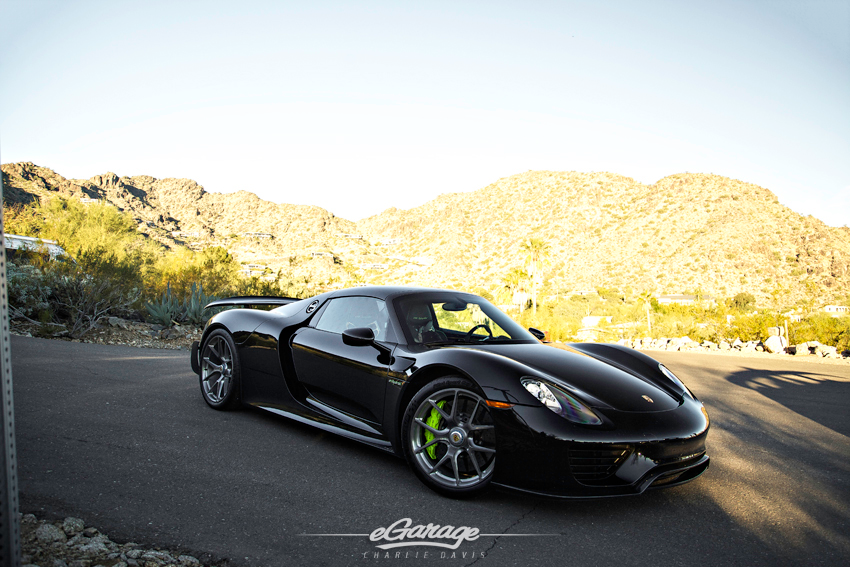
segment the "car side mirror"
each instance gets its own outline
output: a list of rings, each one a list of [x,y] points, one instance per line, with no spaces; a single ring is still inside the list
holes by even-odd
[[[367,346],[371,344],[376,340],[372,329],[367,327],[360,327],[358,328],[353,328],[345,330],[342,334],[343,340],[344,343],[350,346]]]
[[[391,356],[392,349],[376,341],[373,329],[366,327],[346,329],[342,334],[343,343],[350,346],[372,346],[380,352],[379,362],[383,358],[388,364],[392,364],[393,359]]]
[[[531,327],[528,328],[529,332],[536,338],[541,341],[543,341],[544,340],[546,336],[545,332],[542,331],[538,329]]]

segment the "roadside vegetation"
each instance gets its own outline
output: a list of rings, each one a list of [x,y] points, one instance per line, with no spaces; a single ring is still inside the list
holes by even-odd
[[[289,282],[283,274],[246,278],[240,274],[239,265],[226,249],[216,246],[198,252],[184,247],[165,247],[138,232],[133,218],[110,205],[99,203],[84,205],[77,200],[57,197],[38,204],[5,208],[4,232],[58,241],[69,257],[52,262],[37,253],[21,255],[8,263],[10,316],[39,323],[44,335],[66,334],[77,339],[96,326],[100,320],[112,315],[158,323],[164,326],[180,323],[198,324],[204,322],[203,306],[216,297],[235,295],[279,295],[302,298],[307,295],[306,285]]]
[[[787,327],[789,344],[813,341],[836,347],[840,351],[850,349],[850,316],[833,317],[818,311],[811,300],[783,306],[777,300],[770,308],[758,306],[754,295],[743,292],[729,298],[707,298],[699,288],[690,292],[696,299],[693,304],[659,304],[652,292],[630,288],[622,290],[601,288],[581,294],[564,293],[552,289],[538,276],[541,266],[548,262],[550,247],[546,242],[532,238],[521,246],[527,254],[524,265],[512,268],[502,279],[501,286],[492,291],[477,290],[502,307],[524,327],[534,327],[547,332],[551,341],[576,341],[593,334],[598,341],[611,342],[621,339],[690,337],[693,341],[730,342],[737,338],[743,341],[761,341],[769,337],[769,327]],[[848,296],[843,304],[850,303]]]
[[[647,321],[646,304],[639,295],[623,293],[617,297],[605,297],[604,293],[546,300],[538,303],[536,316],[532,311],[530,303],[520,314],[516,308],[508,313],[525,327],[535,327],[547,332],[552,341],[581,341],[582,320],[589,316],[601,317],[595,325],[588,325],[587,332],[594,334],[599,342],[613,342],[619,339],[656,338],[677,338],[686,336],[697,342],[708,341],[718,343],[724,340],[731,342],[736,338],[746,341],[764,341],[769,335],[768,328],[787,325],[790,344],[814,341],[837,347],[839,351],[850,349],[850,316],[833,317],[824,313],[766,309],[742,310],[731,300],[720,300],[716,302],[698,302],[692,305],[660,305],[654,298],[649,301],[649,325]]]
[[[59,241],[70,257],[64,262],[47,261],[37,254],[8,263],[10,315],[39,323],[44,335],[66,334],[81,337],[105,317],[117,316],[170,326],[176,323],[201,324],[209,314],[202,307],[215,298],[236,295],[306,297],[311,294],[307,277],[294,278],[283,272],[257,277],[243,277],[238,263],[224,247],[211,247],[198,251],[179,246],[167,247],[141,234],[133,217],[105,203],[82,204],[76,199],[56,197],[38,204],[5,208],[5,232]],[[813,340],[842,349],[850,349],[850,317],[834,317],[818,312],[812,300],[784,306],[777,300],[769,309],[757,304],[752,294],[740,293],[733,297],[707,299],[699,289],[690,292],[698,298],[694,305],[659,304],[650,290],[600,288],[579,295],[556,289],[543,277],[543,268],[551,263],[552,245],[534,237],[522,243],[523,261],[490,286],[471,290],[501,306],[524,327],[535,327],[548,332],[550,340],[571,341],[583,339],[590,330],[599,341],[686,336],[696,341],[766,340],[769,327],[788,326],[790,345]]]

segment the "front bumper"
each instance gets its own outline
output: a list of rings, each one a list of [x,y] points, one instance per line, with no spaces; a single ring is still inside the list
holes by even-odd
[[[648,489],[679,485],[694,479],[706,471],[710,462],[705,447],[709,424],[700,402],[689,401],[674,410],[650,413],[605,412],[615,426],[605,429],[574,425],[543,407],[515,406],[510,410],[493,412],[497,427],[497,465],[494,483],[503,487],[547,496],[584,498],[639,494]]]

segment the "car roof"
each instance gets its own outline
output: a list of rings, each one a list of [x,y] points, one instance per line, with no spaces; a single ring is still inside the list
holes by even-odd
[[[330,297],[364,296],[373,297],[384,300],[390,300],[398,296],[416,294],[449,293],[471,295],[476,295],[467,292],[445,289],[410,286],[362,286],[338,290],[331,293]]]

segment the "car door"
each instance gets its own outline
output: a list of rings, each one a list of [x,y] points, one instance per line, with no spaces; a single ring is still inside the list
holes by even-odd
[[[373,330],[376,340],[384,344],[388,340],[389,319],[385,302],[371,297],[343,297],[333,299],[324,307],[315,323],[296,332],[291,342],[293,357],[297,378],[313,398],[324,404],[350,415],[374,423],[381,423],[388,375],[389,358],[373,346],[353,346],[344,344],[342,334],[347,329],[368,327]]]

